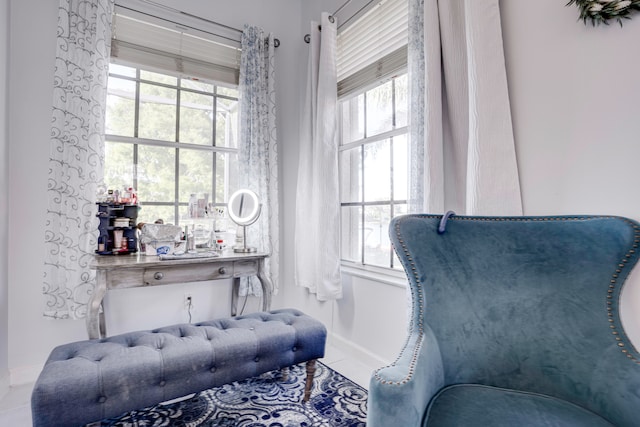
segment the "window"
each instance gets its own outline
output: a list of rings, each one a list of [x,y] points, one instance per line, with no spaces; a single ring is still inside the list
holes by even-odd
[[[407,213],[408,184],[407,175],[408,166],[407,101],[407,77],[405,73],[351,98],[341,101],[341,142],[340,153],[341,217],[342,234],[341,251],[343,260],[383,267],[401,268],[391,248],[388,233],[390,219],[398,215]]]
[[[189,200],[192,194],[205,201],[206,210],[211,210],[224,205],[230,193],[236,186],[238,92],[234,86],[223,86],[204,80],[189,79],[128,66],[111,63],[110,68],[107,97],[105,159],[105,185],[114,190],[133,185],[137,189],[141,207],[138,218],[139,222],[152,222],[161,217],[165,223],[180,224],[181,219],[187,218]]]
[[[388,229],[391,218],[407,213],[408,185],[408,79],[406,75],[408,14],[406,0],[382,0],[374,5],[351,25],[339,34],[337,43],[338,91],[340,102],[341,141],[339,158],[341,205],[341,254],[343,261],[364,265],[402,269],[390,245]]]

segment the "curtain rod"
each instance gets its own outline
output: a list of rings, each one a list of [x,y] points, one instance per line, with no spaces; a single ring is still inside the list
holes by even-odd
[[[370,0],[354,13],[337,26],[338,31],[340,28],[352,20],[353,18],[357,16],[373,2],[377,0]],[[344,3],[332,14],[329,17],[330,22],[333,23],[336,15],[342,11],[352,0],[348,0]],[[310,34],[306,34],[304,37],[304,41],[307,43],[310,43]],[[321,25],[319,25],[318,28],[321,32]]]
[[[334,16],[338,14],[341,10],[349,4],[352,0],[348,0],[340,6],[332,15]]]
[[[241,34],[243,31],[234,27],[224,24],[186,12],[164,5],[148,0],[140,0],[141,2],[182,15],[195,19]],[[192,27],[183,23],[173,21],[164,17],[156,16],[152,14],[131,8],[132,7],[121,5],[115,4],[121,8],[129,10],[172,23],[180,27],[188,28],[228,40],[237,42],[241,41],[221,34],[219,34],[198,28]],[[274,37],[274,47],[280,47],[280,40]]]

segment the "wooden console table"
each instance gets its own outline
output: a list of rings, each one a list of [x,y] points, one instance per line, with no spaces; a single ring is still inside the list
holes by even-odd
[[[164,285],[230,278],[234,279],[230,314],[235,315],[238,296],[239,278],[250,276],[257,276],[261,283],[263,292],[262,309],[266,312],[271,306],[272,285],[264,272],[264,264],[267,254],[263,253],[240,253],[226,252],[217,257],[179,259],[181,260],[160,260],[158,256],[133,255],[97,256],[91,266],[96,272],[96,284],[88,306],[86,325],[89,339],[106,337],[106,327],[102,302],[108,290],[148,286]]]

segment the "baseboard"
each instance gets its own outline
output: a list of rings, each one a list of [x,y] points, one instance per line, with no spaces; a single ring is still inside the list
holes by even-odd
[[[36,381],[39,375],[43,368],[43,365],[33,365],[35,366],[30,366],[11,369],[10,372],[10,386],[15,386],[33,383]]]
[[[367,366],[374,368],[386,366],[390,363],[389,361],[350,341],[332,332],[328,332],[328,339],[330,343],[351,357],[361,362]]]

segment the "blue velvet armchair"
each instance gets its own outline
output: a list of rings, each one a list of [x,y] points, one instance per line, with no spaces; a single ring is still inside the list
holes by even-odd
[[[421,215],[406,215],[393,220],[389,230],[393,244],[408,277],[412,298],[412,307],[406,344],[394,364],[375,371],[370,380],[367,427],[456,426],[581,426],[640,426],[640,355],[625,333],[620,319],[619,302],[622,287],[637,260],[640,231],[638,223],[622,217],[585,216],[571,217],[477,217]]]

